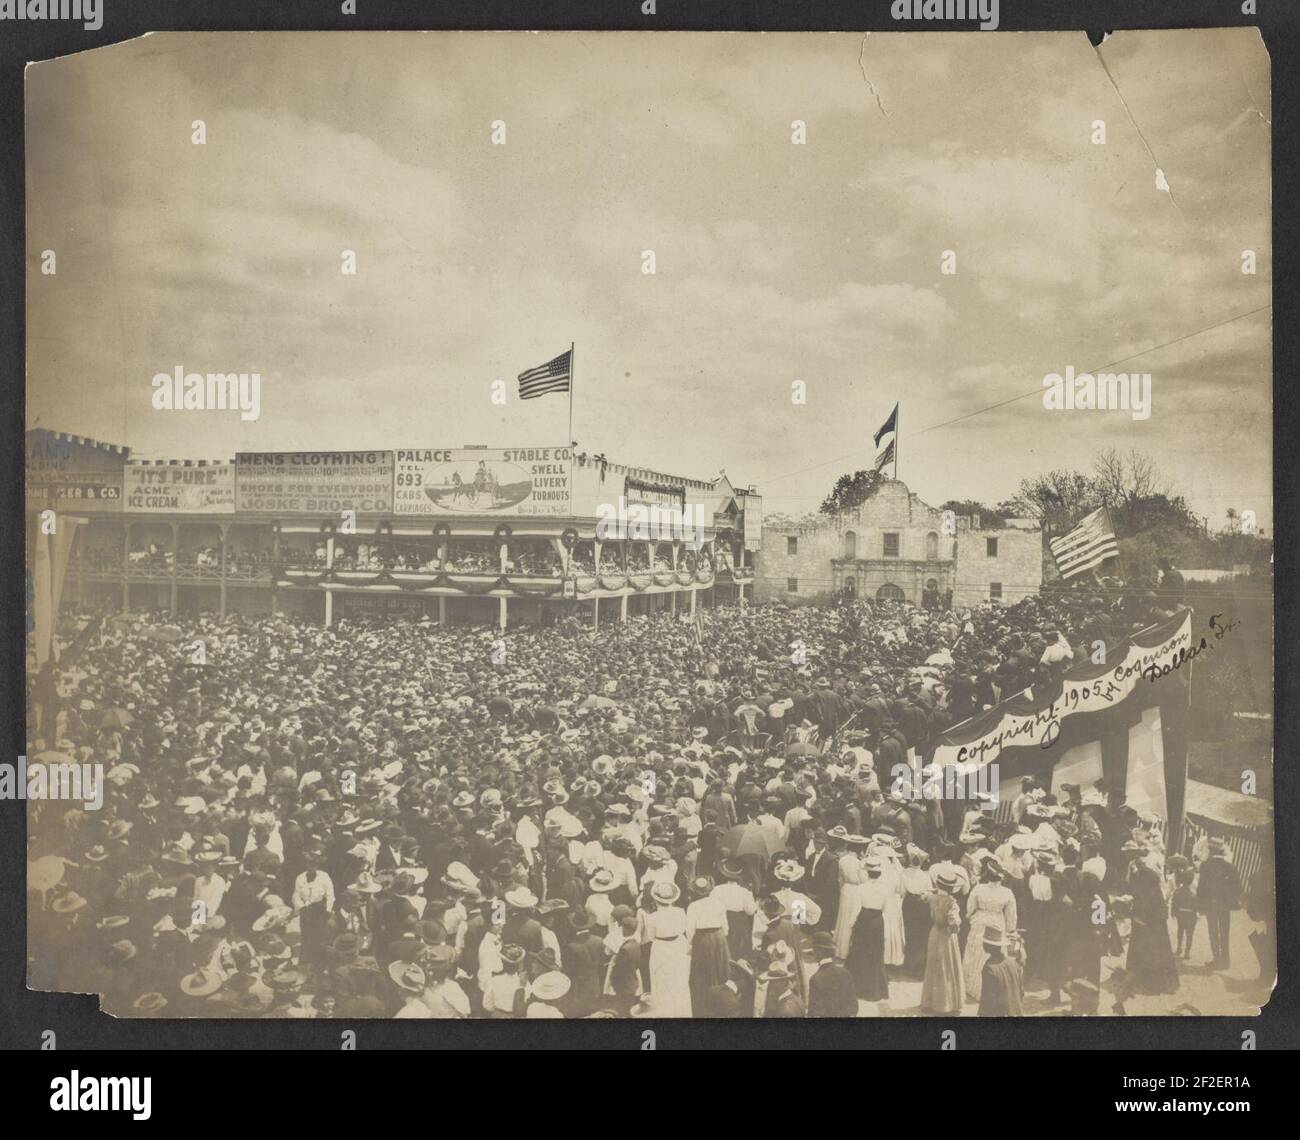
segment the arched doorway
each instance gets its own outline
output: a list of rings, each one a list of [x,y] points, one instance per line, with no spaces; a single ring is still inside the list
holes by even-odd
[[[906,596],[903,590],[895,584],[890,583],[886,583],[879,588],[876,594],[877,601],[892,601],[901,602],[906,600]]]
[[[922,603],[925,608],[933,609],[937,607],[939,602],[938,585],[937,579],[931,578],[926,580],[924,587]]]
[[[857,586],[856,576],[852,575],[848,575],[844,580],[843,587],[844,594],[847,599],[851,601],[856,598]]]

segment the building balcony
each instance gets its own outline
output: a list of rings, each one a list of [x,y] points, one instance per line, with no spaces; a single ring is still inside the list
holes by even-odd
[[[173,568],[169,564],[153,563],[130,563],[124,567],[98,568],[90,569],[73,565],[67,570],[68,578],[102,582],[132,582],[170,583],[174,578],[178,583],[212,585],[220,585],[222,576],[221,567],[200,567],[188,565]],[[268,566],[227,566],[225,576],[226,584],[261,585],[269,586],[272,581],[272,569]]]
[[[599,597],[680,591],[714,582],[711,569],[653,570],[574,572],[567,579],[557,574],[534,574],[515,571],[504,574],[492,571],[413,571],[389,569],[350,569],[281,564],[226,568],[225,585],[272,587],[313,590],[347,590],[438,595],[548,597]],[[220,586],[222,579],[220,567],[181,566],[175,569],[165,564],[132,563],[124,567],[93,570],[69,567],[69,580],[140,584]]]

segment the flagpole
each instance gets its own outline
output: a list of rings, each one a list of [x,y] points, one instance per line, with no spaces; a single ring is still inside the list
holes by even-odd
[[[900,445],[901,437],[899,429],[899,425],[901,421],[901,402],[896,403],[895,418],[894,442],[895,450],[894,465],[895,473],[894,478],[897,482],[899,478],[899,453],[901,449]]]
[[[573,391],[576,380],[576,342],[571,342],[570,361],[569,406],[569,445],[574,446],[576,441],[573,440]]]

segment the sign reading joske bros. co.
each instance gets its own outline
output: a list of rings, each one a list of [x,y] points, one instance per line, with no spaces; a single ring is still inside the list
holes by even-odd
[[[392,451],[241,453],[236,456],[235,498],[237,510],[241,512],[315,515],[330,515],[348,511],[363,513],[389,513],[392,509],[394,459]]]

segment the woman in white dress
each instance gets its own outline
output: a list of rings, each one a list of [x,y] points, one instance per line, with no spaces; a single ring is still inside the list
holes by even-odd
[[[649,894],[656,908],[645,916],[648,949],[650,954],[649,987],[655,1016],[691,1018],[692,1004],[690,989],[690,943],[694,932],[685,910],[675,905],[680,895],[680,890],[673,882],[655,882]]]
[[[970,924],[963,961],[966,1001],[979,1001],[983,971],[989,953],[984,949],[983,938],[986,929],[998,929],[1008,934],[1016,929],[1017,913],[1015,895],[1002,882],[1004,872],[994,858],[985,862],[981,882],[971,890],[966,904]]]
[[[862,906],[862,897],[859,889],[865,878],[863,869],[862,852],[867,842],[863,836],[852,835],[848,837],[849,850],[841,855],[839,864],[840,880],[840,894],[834,935],[836,956],[842,960],[848,957],[853,928]]]
[[[884,860],[881,881],[886,895],[883,910],[884,932],[884,961],[887,966],[901,966],[905,959],[905,935],[902,906],[904,894],[903,871],[897,852],[891,845],[879,844],[872,849],[872,853],[879,854]]]

